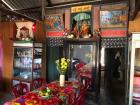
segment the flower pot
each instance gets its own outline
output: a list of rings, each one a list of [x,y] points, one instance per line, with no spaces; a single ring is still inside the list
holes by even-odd
[[[65,75],[62,75],[61,73],[59,83],[60,83],[60,87],[64,87],[65,83]]]

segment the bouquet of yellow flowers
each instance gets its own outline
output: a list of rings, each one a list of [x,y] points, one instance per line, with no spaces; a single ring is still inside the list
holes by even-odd
[[[61,58],[61,59],[56,60],[57,70],[58,70],[60,74],[65,74],[66,71],[69,65],[70,60],[65,58]]]

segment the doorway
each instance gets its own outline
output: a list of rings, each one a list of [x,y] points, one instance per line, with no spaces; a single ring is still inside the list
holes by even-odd
[[[110,95],[112,102],[113,100],[114,105],[125,105],[125,79],[124,81],[125,77],[125,58],[126,60],[125,55],[125,48],[105,48],[105,66],[104,77],[105,81],[104,85],[105,90],[109,93],[109,97]]]

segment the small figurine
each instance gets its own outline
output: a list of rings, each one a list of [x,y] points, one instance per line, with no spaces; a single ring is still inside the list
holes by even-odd
[[[64,31],[64,37],[69,38],[74,38],[74,34],[69,32],[71,31],[66,28]]]

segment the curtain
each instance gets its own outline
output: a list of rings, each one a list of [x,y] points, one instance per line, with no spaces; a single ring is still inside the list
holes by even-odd
[[[46,51],[47,53],[47,62],[46,60],[47,64],[47,73],[46,71],[47,75],[46,73],[47,81],[50,82],[56,80],[60,79],[59,78],[59,72],[57,71],[55,61],[60,58],[62,57],[62,47],[57,46],[53,47],[48,46]]]

